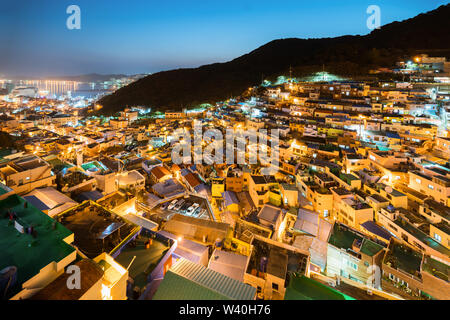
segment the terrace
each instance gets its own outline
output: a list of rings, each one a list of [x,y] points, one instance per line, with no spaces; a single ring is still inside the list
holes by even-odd
[[[10,164],[17,172],[20,172],[34,169],[40,167],[44,166],[47,164],[39,158],[33,155],[31,156],[26,156],[14,161]]]
[[[363,210],[371,208],[367,203],[359,201],[358,199],[354,198],[346,198],[342,200],[342,201],[346,203],[350,206],[355,210]]]
[[[450,220],[450,208],[436,201],[431,199],[428,199],[424,201],[425,207],[426,207],[430,210],[438,214],[445,219]]]
[[[83,169],[89,174],[96,175],[101,175],[106,173],[110,170],[101,163],[97,161],[93,161],[91,162],[82,164],[81,167]]]
[[[270,237],[272,233],[271,229],[266,228],[243,220],[239,220],[235,222],[234,233],[234,237],[247,243],[250,243],[254,235],[258,235],[265,238],[269,238]]]
[[[140,233],[135,239],[131,241],[123,248],[121,250],[118,256],[114,259],[125,268],[129,268],[129,275],[133,280],[135,285],[142,289],[149,283],[149,277],[171,246],[173,242],[167,238],[165,242],[162,237],[157,237],[155,233],[150,232],[144,229]]]
[[[407,275],[416,280],[421,281],[422,277],[420,271],[422,259],[423,255],[419,252],[406,245],[399,243],[393,240],[389,246],[389,249],[385,255],[383,263],[390,267],[399,271]]]
[[[322,187],[314,182],[309,182],[305,184],[313,191],[320,194],[332,194],[329,188],[326,188]]]
[[[345,225],[336,222],[333,227],[328,243],[340,249],[344,249],[349,253],[359,258],[360,258],[360,254],[354,251],[353,250],[354,244],[356,243],[360,245],[360,252],[369,256],[373,256],[381,250],[383,249],[383,246],[365,237],[360,233],[350,228]]]
[[[294,276],[290,278],[289,285],[286,291],[285,300],[355,300],[355,299],[313,279],[302,276]]]
[[[358,180],[360,179],[352,174],[342,173],[341,171],[338,176],[341,180],[345,181],[347,184],[351,185],[351,182],[354,181]]]
[[[111,210],[119,206],[124,203],[128,200],[128,197],[124,194],[119,191],[118,191],[110,195],[109,195],[97,201],[97,203],[107,209]]]
[[[2,212],[0,219],[0,270],[9,266],[13,266],[17,267],[17,282],[9,291],[7,297],[11,297],[17,293],[22,289],[22,284],[38,274],[44,267],[53,262],[59,262],[76,251],[69,243],[69,239],[72,234],[72,232],[33,206],[24,199],[16,195],[13,195],[4,200],[0,201],[0,212]],[[16,227],[25,229],[31,226],[34,228],[34,235],[20,232]],[[9,213],[15,214],[16,218],[16,224],[9,219]]]
[[[74,167],[75,166],[67,162],[65,162],[61,160],[55,156],[51,156],[44,158],[44,160],[53,167],[54,172],[58,173],[64,170]]]
[[[80,171],[76,171],[65,174],[62,174],[57,176],[57,182],[58,186],[62,188],[64,187],[71,188],[87,181],[93,179],[84,173]]]
[[[422,265],[423,272],[424,271],[448,283],[449,281],[449,274],[450,270],[449,266],[443,263],[431,258],[430,256],[425,256]]]
[[[450,256],[450,250],[440,244],[428,235],[407,221],[406,219],[399,216],[394,222],[398,226],[426,245],[442,254],[447,255],[445,256]]]
[[[109,253],[120,244],[126,238],[133,233],[137,232],[138,227],[119,216],[97,204],[91,201],[88,201],[63,213],[57,217],[58,221],[74,233],[75,237],[74,245],[84,254],[89,258],[93,258],[104,252]]]
[[[344,188],[340,187],[334,187],[336,188],[332,188],[331,190],[336,193],[336,194],[340,196],[344,196],[352,194],[352,192]]]
[[[308,260],[308,256],[298,252],[289,250],[286,248],[254,238],[252,242],[253,249],[251,255],[247,268],[246,273],[265,279],[267,274],[275,276],[281,279],[286,279],[289,273],[304,275],[306,271]]]

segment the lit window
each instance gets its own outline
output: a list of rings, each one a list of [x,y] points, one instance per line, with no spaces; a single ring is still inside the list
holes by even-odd
[[[358,269],[358,265],[355,263],[349,260],[347,260],[347,266],[355,270],[356,272]]]
[[[440,235],[436,233],[434,235],[434,239],[439,242],[441,242],[441,240],[442,240]]]
[[[432,185],[427,186],[430,188],[428,189],[434,190],[434,186]]]
[[[421,184],[421,179],[418,179],[417,177],[416,182],[419,184]]]

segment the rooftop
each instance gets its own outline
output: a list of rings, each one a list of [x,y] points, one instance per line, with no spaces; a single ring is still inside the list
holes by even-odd
[[[218,238],[223,239],[227,236],[230,229],[230,225],[226,223],[213,221],[191,217],[180,214],[176,214],[168,221],[167,221],[163,227],[163,230],[174,234],[180,237],[180,235],[192,240],[203,241],[203,237],[206,237],[207,242],[214,243]]]
[[[82,275],[83,275],[80,280],[81,289],[69,289],[67,285],[68,278],[70,277],[70,273],[63,273],[57,278],[45,287],[35,295],[31,297],[31,300],[78,300],[96,283],[103,278],[103,270],[98,264],[93,261],[88,259],[85,259],[73,264],[79,267]]]
[[[285,296],[285,300],[355,300],[355,299],[331,288],[319,282],[305,276],[304,275],[300,276],[294,276],[291,277],[289,284],[286,290]]]
[[[23,171],[30,170],[43,166],[47,165],[45,162],[38,157],[34,155],[27,155],[25,156],[13,161],[13,162],[9,164],[16,170],[20,172]]]
[[[243,281],[247,263],[248,257],[246,256],[231,252],[216,249],[213,253],[210,260],[208,267],[213,270],[221,273],[231,278],[235,279],[239,281]]]
[[[450,208],[432,199],[426,199],[424,202],[425,206],[426,206],[431,210],[438,214],[444,218],[448,220],[450,220]]]
[[[185,189],[179,182],[174,179],[168,179],[166,181],[154,184],[152,187],[153,192],[164,197],[170,197],[174,196],[178,194],[184,193]]]
[[[256,294],[256,288],[226,276],[220,273],[184,259],[182,259],[168,270],[152,300],[251,300],[255,298]]]
[[[395,269],[400,270],[418,278],[421,278],[420,273],[420,269],[423,255],[419,252],[413,249],[409,245],[402,244],[395,240],[391,240],[388,250],[385,255],[383,263]]]
[[[247,221],[239,219],[235,224],[234,231],[234,236],[238,239],[245,242],[250,243],[253,236],[254,235],[258,235],[267,238],[269,238],[272,232],[273,231],[269,229],[262,226],[257,225]]]
[[[350,228],[343,224],[336,222],[333,227],[328,243],[340,249],[348,250],[353,248],[353,244],[355,240],[361,243],[360,252],[370,256],[374,255],[383,249],[383,246],[380,245],[365,237],[357,231]]]
[[[20,291],[22,284],[40,272],[40,270],[52,262],[59,262],[70,254],[76,250],[65,241],[72,233],[72,232],[36,208],[31,204],[22,198],[16,195],[12,195],[6,199],[0,201],[0,212],[4,212],[0,217],[0,270],[9,266],[15,266],[18,268],[17,277],[17,284],[13,289],[14,293]],[[36,238],[29,234],[19,232],[14,225],[5,214],[9,212],[16,214],[18,223],[25,228],[32,226],[36,232]]]
[[[399,216],[394,222],[396,225],[402,228],[428,246],[439,252],[448,256],[450,256],[450,250],[440,244],[432,238],[430,236],[414,226],[403,218]]]
[[[135,225],[92,201],[87,201],[57,216],[58,221],[60,222],[75,234],[75,238],[74,245],[89,258],[93,258],[104,252],[109,253],[117,246],[129,235],[137,228]]]
[[[258,214],[258,218],[267,222],[274,224],[282,213],[281,209],[278,208],[271,205],[269,205],[265,204]]]
[[[449,280],[450,266],[434,259],[429,256],[425,256],[422,265],[422,270],[448,283],[449,283]]]
[[[100,162],[98,161],[94,161],[86,163],[85,163],[80,166],[89,174],[102,174],[108,171],[109,169]]]
[[[66,186],[69,188],[74,187],[82,183],[94,179],[83,172],[79,170],[75,171],[66,173],[65,175],[63,171],[62,174],[57,175],[57,180],[56,180],[59,187],[62,188]]]
[[[153,237],[152,234],[144,230],[142,230],[135,240],[128,244],[123,248],[121,250],[119,255],[114,259],[125,268],[129,267],[129,275],[134,281],[134,285],[142,288],[146,286],[148,282],[148,277],[153,270],[170,247],[167,242],[161,241]],[[150,239],[151,241],[149,248],[146,248],[146,244]],[[129,264],[133,261],[133,264]]]
[[[253,248],[250,259],[248,264],[246,273],[255,275],[259,274],[259,276],[265,278],[265,274],[267,273],[282,279],[286,279],[288,273],[305,274],[308,261],[308,255],[299,252],[293,247],[289,249],[281,244],[276,243],[269,241],[269,242],[255,238],[252,241]]]

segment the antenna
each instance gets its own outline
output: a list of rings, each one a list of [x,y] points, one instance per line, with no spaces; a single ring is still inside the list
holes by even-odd
[[[136,256],[134,256],[132,260],[128,266],[126,270],[130,270],[129,269],[136,258]]]

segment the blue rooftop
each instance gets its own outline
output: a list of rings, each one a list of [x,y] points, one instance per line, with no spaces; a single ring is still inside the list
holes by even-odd
[[[362,222],[361,226],[368,231],[388,241],[390,240],[392,236],[387,230],[382,227],[378,225],[373,221],[367,221],[363,223]]]

